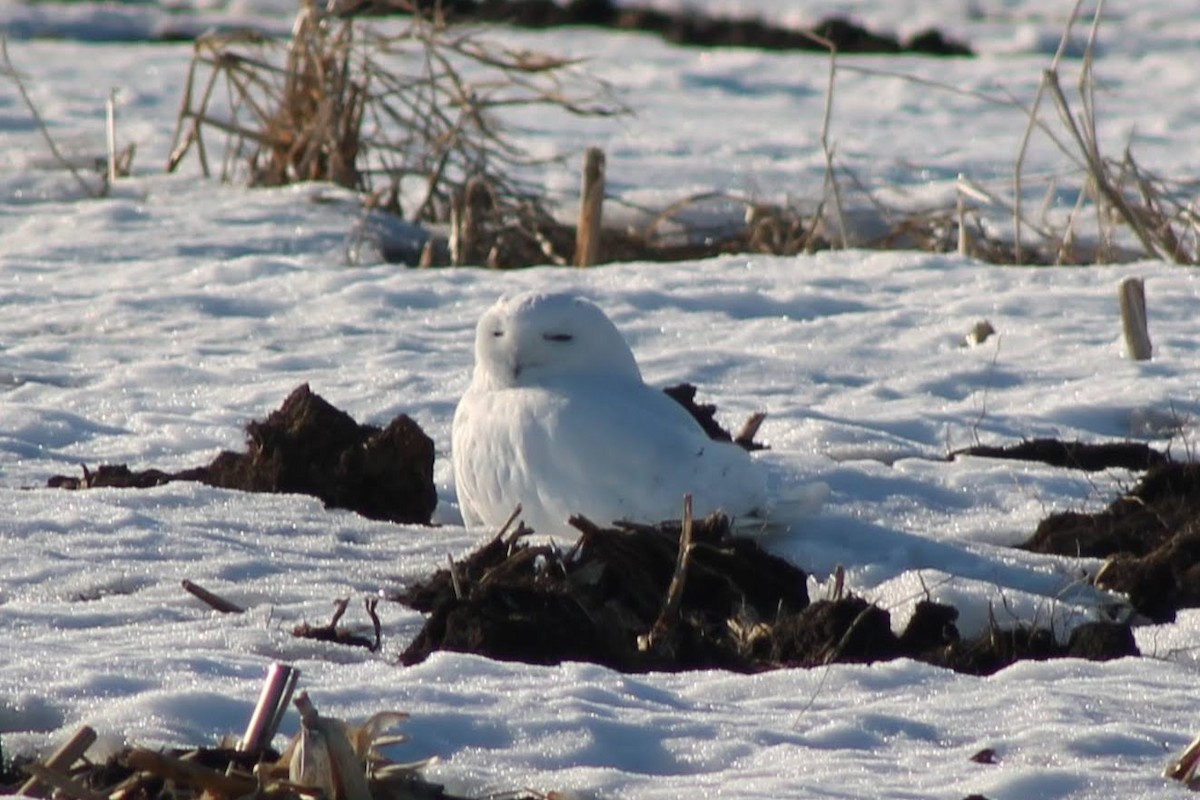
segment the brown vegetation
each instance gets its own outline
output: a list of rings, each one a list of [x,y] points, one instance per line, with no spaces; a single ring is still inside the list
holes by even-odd
[[[154,469],[132,471],[125,465],[103,465],[93,471],[84,466],[82,477],[54,476],[47,481],[51,488],[80,489],[105,487],[146,488],[174,481],[196,481],[217,487],[256,492],[304,493],[320,498],[327,506],[352,509],[366,517],[404,523],[428,524],[437,502],[433,479],[434,443],[408,415],[398,415],[385,429],[359,424],[310,390],[306,383],[293,391],[265,421],[251,421],[246,428],[248,450],[244,453],[222,452],[208,465],[172,473]]]
[[[347,800],[461,800],[460,796],[447,793],[442,786],[422,779],[421,771],[431,760],[405,764],[394,763],[380,752],[381,746],[406,741],[407,737],[388,733],[409,716],[397,711],[379,712],[358,725],[320,714],[305,691],[292,700],[300,715],[301,728],[281,754],[269,746],[292,694],[298,672],[278,663],[292,678],[282,695],[268,695],[272,672],[243,739],[208,747],[153,749],[129,745],[103,759],[88,754],[98,735],[91,727],[83,726],[46,761],[22,760],[15,768],[31,777],[22,784],[8,782],[0,772],[0,789],[20,787],[19,794],[31,797],[67,797],[82,800],[113,798],[236,800],[247,797],[280,800],[324,798]],[[248,735],[262,723],[261,712],[273,717],[266,725],[265,741],[252,740]]]
[[[402,189],[410,183],[422,187],[423,200],[403,214],[414,221],[446,222],[470,179],[481,179],[504,208],[533,199],[532,188],[513,178],[513,167],[530,160],[501,123],[500,110],[536,106],[584,116],[621,113],[605,84],[585,76],[576,60],[510,49],[484,38],[476,30],[449,26],[441,15],[414,15],[399,33],[387,34],[372,25],[330,15],[312,0],[304,2],[286,47],[252,34],[215,34],[199,37],[187,79],[168,171],[194,150],[205,175],[214,173],[206,132],[223,136],[224,154],[218,174],[227,180],[245,176],[252,185],[273,185],[306,180],[326,180],[367,193],[375,206],[398,211]]]
[[[701,47],[743,47],[788,51],[796,50],[819,51],[824,48],[814,40],[814,35],[832,41],[843,53],[895,54],[904,53],[944,56],[968,56],[973,54],[969,46],[949,39],[933,28],[921,31],[903,40],[891,34],[871,30],[845,17],[831,16],[804,30],[777,25],[752,17],[736,18],[705,14],[702,9],[695,8],[674,12],[636,4],[623,3],[619,6],[611,0],[573,0],[569,3],[545,0],[344,0],[338,4],[343,13],[364,14],[408,13],[415,8],[426,13],[438,8],[450,21],[487,21],[537,29],[561,26],[592,26],[610,29],[655,34],[674,44]]]
[[[203,36],[196,41],[168,170],[194,150],[205,174],[212,174],[206,131],[224,136],[223,179],[244,175],[252,184],[273,185],[301,180],[328,180],[362,192],[367,206],[405,215],[409,220],[448,228],[446,235],[431,235],[421,256],[402,255],[413,266],[475,265],[506,268],[543,264],[585,264],[637,260],[671,261],[744,251],[788,255],[847,246],[953,252],[998,264],[1076,264],[1161,258],[1179,263],[1197,263],[1200,226],[1187,186],[1142,168],[1128,146],[1118,160],[1101,154],[1091,59],[1100,16],[1094,18],[1074,101],[1063,89],[1060,74],[1063,52],[1081,10],[1077,4],[1035,100],[1027,105],[1009,96],[966,92],[979,101],[1002,105],[1029,119],[1016,156],[1011,191],[989,189],[961,175],[952,207],[911,210],[890,209],[835,154],[830,114],[838,71],[906,78],[945,92],[962,92],[952,86],[838,60],[877,39],[839,20],[789,35],[830,55],[825,117],[820,131],[827,172],[822,197],[806,199],[812,210],[716,193],[680,199],[647,226],[581,230],[558,221],[545,196],[516,176],[530,158],[501,120],[514,107],[538,106],[590,117],[623,112],[608,86],[585,77],[579,62],[567,58],[507,49],[454,19],[514,20],[535,26],[559,24],[558,14],[594,21],[630,17],[600,3],[531,3],[517,10],[504,4],[343,3],[331,14],[307,0],[281,59],[277,45],[250,34]],[[1048,217],[1050,203],[1034,218],[1023,205],[1025,159],[1035,138],[1043,137],[1065,157],[1075,179],[1082,180],[1076,207],[1064,219]],[[688,231],[673,238],[661,235],[662,222],[713,198],[744,206],[743,223],[718,232]],[[856,193],[878,212],[886,230],[866,237],[848,227],[844,206]],[[385,36],[360,14],[409,12],[403,32]],[[585,220],[601,218],[599,198],[587,197]],[[997,214],[1011,218],[1011,235],[1002,233]]]
[[[1128,625],[1098,622],[1078,626],[1064,645],[1047,629],[1020,625],[1006,629],[995,627],[974,639],[962,640],[954,624],[959,612],[948,606],[922,601],[899,637],[892,630],[888,611],[855,596],[839,596],[810,602],[803,570],[760,549],[753,540],[733,535],[727,519],[719,515],[695,522],[685,513],[683,522],[601,529],[583,518],[572,519],[582,536],[566,553],[551,544],[524,544],[528,530],[503,531],[472,554],[397,594],[395,599],[429,615],[425,626],[400,657],[403,664],[419,663],[436,649],[470,652],[498,659],[553,664],[569,660],[591,661],[624,671],[671,671],[718,668],[742,672],[843,662],[869,662],[907,657],[973,674],[990,674],[1018,660],[1073,656],[1100,660],[1138,654]]]
[[[1052,514],[1041,522],[1033,535],[1022,547],[1035,552],[1108,559],[1093,577],[1096,585],[1126,594],[1134,607],[1150,619],[1161,622],[1174,620],[1178,609],[1200,607],[1200,464],[1171,462],[1152,467],[1131,490],[1097,513],[1064,512]]]

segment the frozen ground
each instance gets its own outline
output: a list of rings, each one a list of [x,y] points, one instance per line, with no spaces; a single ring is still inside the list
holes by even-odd
[[[52,131],[78,153],[101,152],[104,96],[119,87],[122,138],[139,143],[138,172],[103,200],[82,200],[70,179],[46,167],[46,151],[10,83],[0,80],[0,517],[0,733],[6,753],[44,751],[84,722],[120,742],[199,744],[244,728],[267,663],[293,662],[321,711],[353,719],[393,707],[413,714],[399,758],[442,757],[429,776],[473,793],[528,787],[638,798],[720,795],[745,797],[1146,798],[1184,794],[1159,778],[1163,764],[1194,735],[1200,613],[1137,632],[1145,657],[1104,664],[1069,661],[1020,665],[989,678],[963,677],[911,662],[739,676],[716,673],[625,676],[584,664],[541,669],[446,653],[408,670],[392,662],[422,624],[418,614],[384,605],[384,652],[376,656],[290,637],[296,622],[325,622],[337,596],[362,597],[426,574],[485,535],[457,525],[448,448],[452,409],[467,380],[474,319],[501,291],[537,287],[575,288],[601,303],[627,335],[650,383],[695,382],[730,425],[763,407],[770,471],[778,487],[824,480],[833,490],[827,508],[770,544],[822,578],[843,563],[851,588],[890,607],[897,625],[924,591],[964,607],[968,632],[988,616],[1050,619],[1063,632],[1103,602],[1076,582],[1095,562],[1029,556],[1010,550],[1051,510],[1099,508],[1135,477],[1122,471],[1091,476],[1011,462],[939,460],[950,448],[1046,434],[1094,441],[1131,437],[1187,454],[1196,441],[1199,278],[1161,264],[1042,270],[990,267],[952,257],[851,251],[800,258],[741,257],[675,265],[623,264],[590,271],[415,271],[343,262],[356,211],[324,185],[253,192],[157,173],[169,147],[188,46],[16,40],[8,45]],[[513,40],[592,54],[597,68],[627,90],[640,115],[586,133],[608,148],[617,193],[655,201],[714,186],[802,194],[820,181],[819,125],[826,61],[820,57],[679,51],[651,39],[568,32]],[[57,492],[38,489],[50,475],[104,462],[173,469],[205,462],[303,382],[363,422],[384,423],[399,412],[412,414],[437,443],[441,528],[421,529],[371,522],[302,497],[247,495],[182,484],[146,491]],[[839,96],[838,149],[847,160],[916,195],[935,194],[960,171],[1005,177],[1023,122],[1009,111],[900,80],[847,72]],[[1198,171],[1189,133],[1198,114],[1179,87],[1195,84],[1196,68],[1175,35],[1149,23],[1183,11],[1162,2],[1130,11],[1098,66],[1112,147],[1136,129],[1146,162],[1181,177]],[[998,48],[978,60],[860,62],[1029,97],[1047,56],[1036,46],[1012,55]],[[1139,364],[1123,358],[1114,287],[1130,274],[1146,278],[1155,360]],[[250,608],[243,616],[215,616],[178,587],[188,577]],[[547,120],[546,145],[577,153],[581,124]],[[97,6],[6,6],[0,15],[100,13]],[[983,317],[1000,333],[980,346],[962,346],[963,335]],[[572,169],[545,174],[564,193],[575,190]],[[985,746],[997,750],[999,765],[978,765],[967,758]],[[1047,150],[1041,168],[1060,168]]]

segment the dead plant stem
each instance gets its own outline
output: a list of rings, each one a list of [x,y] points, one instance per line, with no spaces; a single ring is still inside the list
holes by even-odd
[[[105,196],[107,185],[98,190],[88,183],[70,161],[63,156],[48,129],[30,95],[20,74],[11,60],[8,50],[7,37],[0,34],[0,72],[12,79],[23,101],[55,160],[69,172],[88,197],[95,198]]]

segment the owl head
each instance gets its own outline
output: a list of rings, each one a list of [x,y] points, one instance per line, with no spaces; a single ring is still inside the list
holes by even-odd
[[[564,293],[526,292],[502,297],[482,315],[476,329],[474,382],[494,388],[534,386],[564,377],[612,378],[642,380],[633,354],[620,332],[599,307],[584,298]]]

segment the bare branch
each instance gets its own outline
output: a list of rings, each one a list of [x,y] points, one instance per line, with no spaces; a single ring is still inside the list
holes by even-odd
[[[20,74],[13,64],[9,55],[6,36],[0,35],[0,74],[7,76],[13,81],[22,99],[55,160],[70,173],[88,197],[103,197],[107,190],[107,184],[97,189],[87,182],[75,167],[61,153],[29,94]]]

